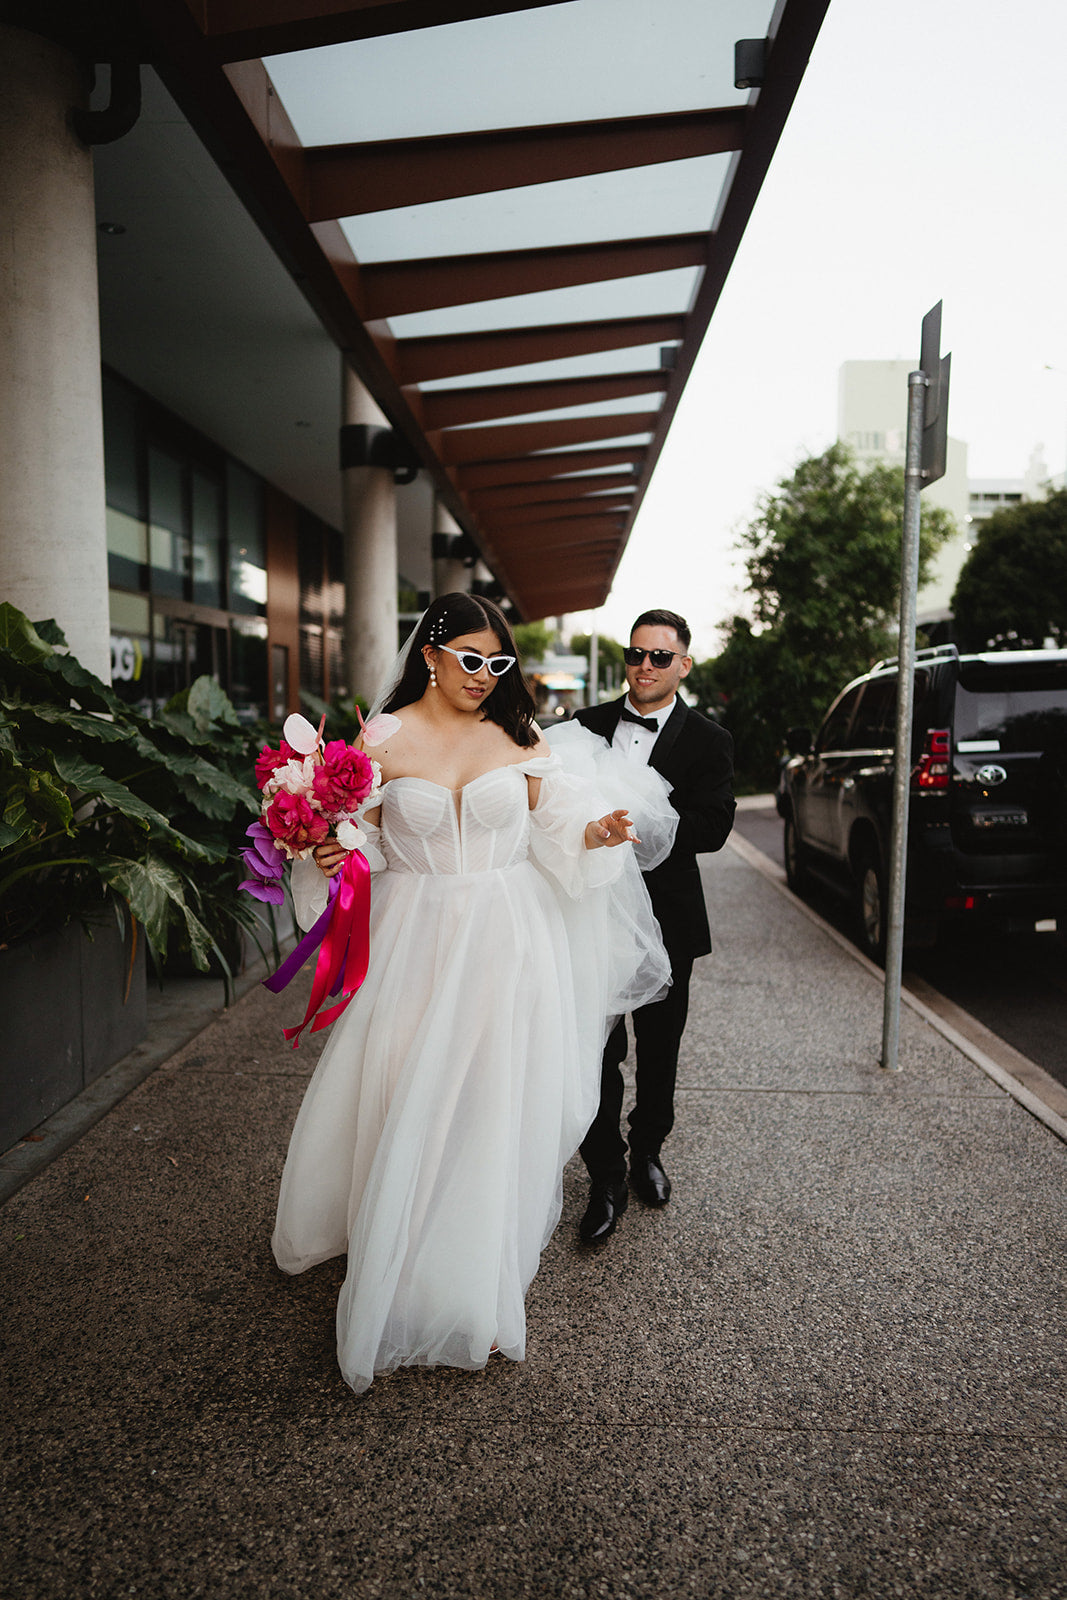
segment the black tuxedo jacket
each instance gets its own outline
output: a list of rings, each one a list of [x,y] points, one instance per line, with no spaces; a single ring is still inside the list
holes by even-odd
[[[678,700],[652,749],[649,764],[672,785],[671,803],[680,818],[673,850],[664,862],[644,877],[669,955],[694,958],[711,951],[711,938],[696,855],[721,849],[731,831],[735,807],[732,791],[733,745],[730,733]],[[626,697],[576,711],[573,718],[611,744]]]

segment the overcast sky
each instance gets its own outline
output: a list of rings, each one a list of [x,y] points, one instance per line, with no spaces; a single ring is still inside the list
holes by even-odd
[[[698,658],[716,651],[718,625],[743,604],[743,576],[732,549],[759,492],[787,473],[800,455],[823,450],[835,437],[838,371],[845,359],[917,359],[922,315],[940,298],[944,303],[942,350],[953,354],[949,433],[967,442],[971,477],[1022,477],[1034,445],[1043,443],[1051,472],[1063,473],[1067,448],[1067,198],[1064,181],[1067,150],[1067,3],[1055,0],[831,0],[829,12],[607,603],[599,613],[601,630],[623,638],[635,613],[649,604],[665,604],[688,615]]]

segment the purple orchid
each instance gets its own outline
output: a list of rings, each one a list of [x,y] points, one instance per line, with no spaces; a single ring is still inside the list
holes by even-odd
[[[238,886],[260,901],[279,905],[284,903],[284,893],[280,881],[284,873],[286,857],[276,844],[269,828],[260,820],[246,828],[246,835],[253,843],[240,852],[251,876]]]

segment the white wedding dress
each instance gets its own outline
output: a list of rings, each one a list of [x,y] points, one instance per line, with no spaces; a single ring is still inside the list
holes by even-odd
[[[272,1250],[281,1269],[294,1274],[347,1251],[348,1267],[337,1310],[338,1358],[345,1380],[359,1393],[378,1375],[402,1365],[484,1366],[494,1345],[515,1360],[525,1351],[524,1297],[561,1211],[562,1167],[580,1144],[598,1104],[601,1048],[607,1019],[662,992],[670,971],[631,846],[586,851],[585,823],[620,804],[638,805],[643,827],[673,823],[663,780],[643,767],[637,779],[643,794],[612,799],[552,754],[489,771],[457,793],[415,776],[392,779],[381,790],[381,823],[365,853],[373,869],[370,964],[365,982],[332,1031],[296,1119],[282,1181]],[[308,927],[326,904],[326,881],[313,862],[294,864],[293,884],[299,920]],[[588,774],[591,737],[575,727],[561,743],[583,749]],[[537,809],[529,810],[528,775],[542,779]]]

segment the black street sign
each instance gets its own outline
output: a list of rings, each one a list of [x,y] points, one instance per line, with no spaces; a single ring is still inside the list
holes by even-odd
[[[938,302],[925,316],[922,323],[920,367],[927,380],[924,407],[921,462],[923,488],[944,476],[946,470],[948,405],[951,355],[940,356],[942,302]]]

